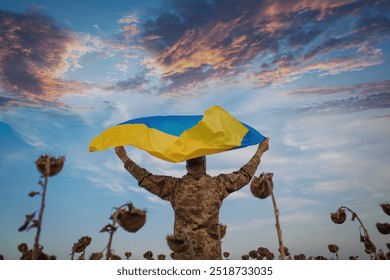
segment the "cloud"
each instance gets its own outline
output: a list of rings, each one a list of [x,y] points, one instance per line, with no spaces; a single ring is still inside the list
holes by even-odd
[[[161,75],[161,83],[160,92],[187,92],[191,90],[198,90],[214,82],[233,83],[241,78],[247,78],[262,87],[277,83],[282,84],[300,79],[305,73],[315,73],[319,75],[333,75],[343,72],[360,70],[370,66],[383,63],[383,53],[376,45],[389,39],[389,19],[385,12],[390,9],[380,0],[374,3],[365,1],[340,0],[336,1],[173,1],[151,19],[143,20],[130,18],[130,24],[137,24],[137,34],[136,38],[143,47],[153,55],[147,62],[147,67],[156,69]]]
[[[0,51],[0,74],[2,78],[0,82],[0,86],[3,90],[11,92],[17,95],[20,94],[28,100],[32,102],[39,100],[54,100],[63,93],[78,92],[86,87],[86,83],[79,81],[69,81],[62,78],[63,74],[73,67],[77,67],[77,62],[78,56],[77,51],[80,45],[80,41],[75,33],[71,31],[57,26],[51,18],[37,11],[31,11],[19,14],[0,10],[0,32],[1,36]]]
[[[94,185],[102,187],[107,189],[115,193],[123,193],[125,190],[122,183],[115,180],[112,180],[112,178],[107,178],[107,177],[103,180],[100,179],[95,177],[87,176],[86,175],[86,179]]]
[[[334,112],[334,113],[341,112],[349,112],[374,109],[385,109],[390,107],[390,80],[383,81],[371,82],[338,87],[322,87],[302,88],[286,92],[286,94],[297,95],[311,95],[315,96],[322,95],[336,95],[337,97],[321,103],[313,104],[307,107],[300,108],[299,111],[304,112],[308,112],[308,111],[320,113],[327,112],[327,113]]]
[[[162,93],[172,95],[195,94],[223,85],[236,85],[244,82],[260,88],[275,84],[283,85],[300,79],[306,74],[322,76],[362,70],[368,67],[384,63],[383,45],[389,38],[390,33],[388,12],[390,8],[382,1],[353,1],[349,0],[331,1],[226,1],[216,0],[212,1],[172,1],[160,9],[139,9],[123,16],[117,20],[119,31],[113,34],[97,36],[76,32],[59,26],[49,17],[41,12],[31,11],[20,13],[1,11],[0,31],[1,35],[0,54],[0,89],[13,94],[19,101],[38,103],[57,101],[61,96],[77,93],[87,94],[93,90],[113,94],[120,92]],[[86,73],[74,73],[83,68],[87,71],[96,65],[104,67],[101,76],[91,79],[96,81],[77,80]],[[113,61],[107,66],[107,56]],[[7,100],[7,104],[12,104],[12,100]],[[68,77],[77,77],[74,81]],[[96,23],[95,28],[100,29]]]

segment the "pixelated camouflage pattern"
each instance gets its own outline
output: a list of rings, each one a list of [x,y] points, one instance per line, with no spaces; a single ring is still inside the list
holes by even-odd
[[[187,232],[192,242],[193,252],[175,253],[175,259],[198,259],[202,260],[222,259],[219,216],[219,211],[223,200],[231,193],[240,189],[249,183],[254,174],[260,162],[260,158],[255,154],[246,165],[237,171],[229,174],[223,174],[213,177],[203,173],[188,173],[181,178],[177,178],[168,176],[154,175],[145,169],[139,166],[129,159],[125,164],[125,167],[133,177],[137,179],[139,185],[152,193],[165,200],[170,201],[175,214],[174,227],[174,231],[181,229]]]

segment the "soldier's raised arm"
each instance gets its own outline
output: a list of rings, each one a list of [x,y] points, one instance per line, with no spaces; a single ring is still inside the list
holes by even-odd
[[[171,201],[174,192],[174,188],[181,179],[169,176],[154,175],[144,168],[143,168],[138,165],[128,157],[127,153],[124,147],[120,146],[121,147],[115,147],[115,152],[120,159],[124,164],[125,169],[137,180],[139,185],[147,190],[152,193],[165,200]]]
[[[232,173],[228,174],[222,174],[217,177],[221,186],[224,188],[223,193],[224,198],[231,193],[240,189],[249,183],[256,171],[260,163],[263,153],[269,149],[269,138],[267,138],[259,144],[256,152],[250,160],[243,166],[238,170]]]

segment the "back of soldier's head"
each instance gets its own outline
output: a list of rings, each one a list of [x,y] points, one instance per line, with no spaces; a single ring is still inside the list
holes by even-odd
[[[196,158],[190,159],[186,161],[186,166],[187,170],[189,173],[198,172],[206,172],[206,158],[205,156],[201,156]]]

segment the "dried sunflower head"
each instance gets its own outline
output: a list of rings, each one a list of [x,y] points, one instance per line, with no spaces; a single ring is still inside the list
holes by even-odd
[[[19,244],[17,248],[18,248],[18,251],[22,253],[26,253],[28,250],[28,245],[26,243],[23,243]]]
[[[89,259],[92,260],[99,260],[103,258],[103,253],[101,252],[94,252],[96,253],[92,253]]]
[[[335,244],[330,244],[329,243],[328,248],[331,253],[337,253],[339,249],[339,247]]]
[[[390,216],[390,203],[384,203],[380,204],[380,206],[385,213]]]
[[[164,254],[160,254],[157,256],[158,260],[165,260],[166,258],[166,256]]]
[[[294,255],[294,260],[305,260],[306,258],[307,257],[303,254],[298,254],[300,255]]]
[[[270,252],[266,255],[266,259],[269,260],[274,260],[275,256],[272,252]]]
[[[241,258],[243,260],[249,260],[249,255],[242,255]]]
[[[4,256],[2,255],[0,255],[0,260],[4,260]]]
[[[114,218],[124,230],[128,231],[133,233],[136,232],[144,226],[146,222],[146,210],[141,210],[134,207],[132,203],[128,203],[130,204],[127,204],[127,209],[123,208],[121,209],[117,209],[117,211],[114,215]]]
[[[125,252],[125,255],[126,259],[131,259],[129,258],[133,255],[132,254],[131,252]]]
[[[191,242],[190,238],[187,233],[183,230],[178,230],[175,234],[166,236],[167,243],[170,249],[174,252],[181,253],[186,251],[190,248],[191,244]]]
[[[90,243],[91,243],[92,239],[92,238],[88,236],[84,236],[80,238],[76,244],[75,242],[72,248],[72,252],[75,253],[79,253],[83,252]]]
[[[252,250],[248,253],[249,257],[250,257],[254,259],[257,259],[259,255],[257,251],[258,250]]]
[[[376,226],[378,230],[381,234],[387,235],[390,234],[390,224],[388,223],[376,223]]]
[[[153,253],[150,251],[148,251],[144,253],[143,257],[148,260],[152,260],[153,256]]]
[[[227,258],[230,256],[230,253],[228,252],[224,252],[223,255],[226,259]]]
[[[331,220],[335,223],[337,224],[341,224],[345,222],[346,218],[346,213],[343,209],[339,209],[337,212],[333,213],[331,213]]]
[[[51,156],[45,155],[41,155],[35,162],[36,165],[38,170],[41,174],[44,177],[57,175],[62,169],[64,164],[65,159],[64,155],[57,158]]]
[[[290,255],[289,250],[287,247],[284,247],[284,252],[286,256],[289,256]],[[280,248],[278,248],[279,254],[280,252]]]
[[[20,260],[31,260],[32,258],[32,249],[31,249],[26,252],[22,253],[22,257],[21,255]]]
[[[121,257],[117,255],[112,254],[110,258],[110,260],[121,260]]]
[[[251,193],[256,197],[260,199],[264,199],[268,197],[271,193],[273,189],[273,180],[272,182],[273,173],[263,173],[258,177],[255,176],[251,182],[250,187]],[[267,185],[265,175],[267,177],[269,184],[270,182],[271,190]]]
[[[327,260],[327,258],[323,256],[318,256],[313,259],[317,260]]]
[[[267,248],[263,247],[259,247],[257,250],[259,254],[264,254],[265,255],[270,252]]]

